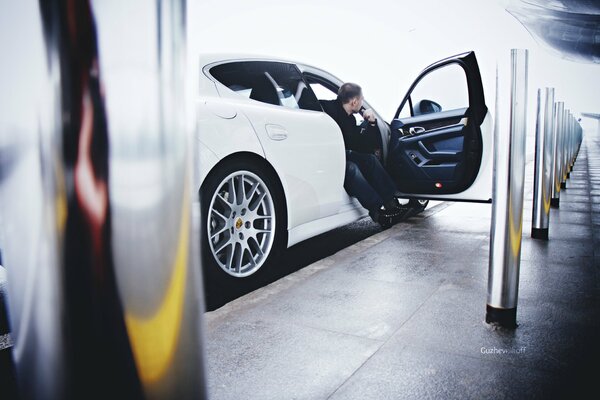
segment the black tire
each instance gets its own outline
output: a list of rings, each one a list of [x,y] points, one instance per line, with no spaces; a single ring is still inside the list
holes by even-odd
[[[268,274],[285,248],[287,236],[287,220],[283,191],[276,175],[271,169],[253,160],[243,159],[234,159],[217,166],[206,179],[200,191],[201,207],[201,247],[205,286],[207,294],[237,286],[247,286],[249,282]],[[240,200],[240,189],[249,197]]]

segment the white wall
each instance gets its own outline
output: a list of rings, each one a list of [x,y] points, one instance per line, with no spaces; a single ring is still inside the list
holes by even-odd
[[[469,50],[475,50],[479,61],[489,107],[493,107],[496,61],[510,58],[510,48],[526,48],[530,50],[529,89],[529,109],[533,112],[537,87],[556,87],[556,101],[564,101],[567,107],[576,112],[600,112],[600,96],[596,95],[600,83],[600,65],[575,63],[561,59],[544,48],[539,47],[520,23],[503,9],[505,1],[455,0],[412,1],[376,0],[367,1],[277,0],[188,0],[188,58],[190,68],[197,70],[196,55],[202,52],[236,52],[264,54],[306,62],[330,71],[344,80],[358,82],[363,88],[367,99],[382,115],[391,118],[400,100],[414,78],[425,66],[444,57]],[[595,131],[598,124],[585,118],[582,123]]]

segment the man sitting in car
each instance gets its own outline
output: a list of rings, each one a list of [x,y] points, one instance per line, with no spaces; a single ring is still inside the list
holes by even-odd
[[[368,210],[372,219],[385,227],[392,225],[406,212],[399,204],[394,194],[396,190],[395,185],[375,154],[365,152],[374,148],[373,141],[374,136],[363,133],[357,124],[354,114],[360,112],[365,120],[372,125],[376,125],[376,117],[372,110],[363,108],[363,96],[361,87],[353,83],[345,83],[339,88],[336,100],[325,100],[321,101],[324,111],[335,120],[342,132],[346,150],[346,165],[344,187],[349,195],[357,198],[361,205]]]

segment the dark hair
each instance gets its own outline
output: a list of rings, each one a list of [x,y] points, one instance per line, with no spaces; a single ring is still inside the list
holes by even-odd
[[[340,87],[338,91],[338,99],[344,104],[348,103],[354,98],[362,94],[362,90],[360,86],[354,83],[347,82]]]

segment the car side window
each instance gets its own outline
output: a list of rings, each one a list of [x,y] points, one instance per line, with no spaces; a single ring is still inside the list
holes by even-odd
[[[400,113],[400,118],[415,116],[469,107],[468,88],[465,72],[461,66],[456,63],[452,63],[434,70],[421,78],[413,89],[410,94],[410,100],[405,103]]]
[[[311,82],[310,83],[311,88],[319,100],[333,100],[337,98],[337,93],[330,89],[330,88],[323,86],[321,83]]]
[[[300,73],[294,64],[279,62],[253,61],[245,61],[220,64],[210,69],[211,75],[221,83],[242,96],[264,103],[282,106],[288,108],[321,111],[321,107],[316,97],[310,88],[304,81]]]

